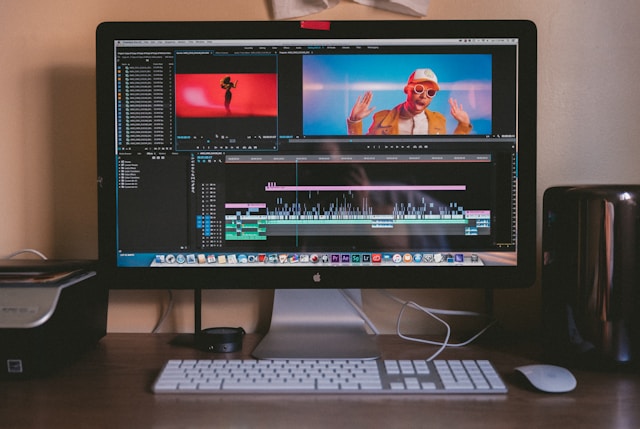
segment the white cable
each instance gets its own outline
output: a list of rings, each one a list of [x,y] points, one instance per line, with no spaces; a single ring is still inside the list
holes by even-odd
[[[451,333],[451,328],[449,324],[437,316],[428,309],[420,306],[414,302],[410,301],[406,301],[402,306],[397,319],[396,328],[396,332],[399,337],[406,340],[421,343],[432,345],[438,345],[441,347],[429,357],[425,360],[430,361],[437,357],[448,345]],[[402,316],[407,306],[424,312],[444,325],[446,329],[445,340],[438,344],[431,341],[407,336],[403,334],[400,329]]]
[[[436,314],[466,316],[489,317],[481,313],[465,311],[459,311],[435,309],[421,306],[412,301],[404,301],[396,297],[385,290],[381,290],[380,292],[391,299],[401,304],[402,306],[397,318],[396,327],[396,331],[399,337],[406,340],[425,344],[439,346],[440,348],[430,357],[426,360],[432,360],[442,352],[446,347],[460,347],[468,345],[474,341],[496,323],[496,319],[491,321],[477,333],[467,340],[459,343],[449,343],[451,332],[451,328],[449,324],[442,319],[436,316]],[[400,329],[402,316],[407,307],[423,312],[443,324],[446,328],[446,333],[444,341],[434,341],[411,337],[402,334]]]
[[[37,250],[28,248],[26,249],[22,249],[12,253],[4,258],[7,259],[11,259],[14,257],[24,253],[31,253],[36,255],[40,257],[41,259],[46,260],[48,259],[43,253]]]
[[[486,315],[482,313],[467,311],[454,310],[438,309],[424,307],[414,303],[416,306],[420,307],[419,310],[422,311],[425,309],[434,314],[448,315],[455,316],[475,316],[486,317]],[[402,305],[407,302],[393,295],[386,290],[379,290],[380,293]]]
[[[172,290],[168,290],[169,300],[167,307],[162,315],[159,319],[152,331],[153,334],[157,333],[159,329],[173,309],[174,303],[174,299],[173,295]]]

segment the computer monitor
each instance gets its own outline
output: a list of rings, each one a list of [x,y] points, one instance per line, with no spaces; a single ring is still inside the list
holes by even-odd
[[[367,288],[514,288],[532,285],[536,270],[536,27],[529,21],[417,21],[108,22],[97,28],[97,105],[99,197],[99,273],[111,288],[136,289],[268,288],[276,290],[271,331],[287,335],[264,341],[255,354],[260,357],[337,357],[370,354],[368,343],[344,334],[363,331],[361,321],[339,291]]]

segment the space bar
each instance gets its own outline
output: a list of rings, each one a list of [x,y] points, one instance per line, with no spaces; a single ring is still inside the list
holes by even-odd
[[[221,390],[251,391],[276,391],[299,390],[304,390],[309,391],[316,390],[315,383],[312,381],[307,383],[240,383],[231,383],[227,382],[223,383]]]

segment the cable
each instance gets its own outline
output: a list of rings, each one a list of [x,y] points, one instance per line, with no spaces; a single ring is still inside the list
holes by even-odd
[[[465,341],[458,343],[450,343],[451,328],[448,323],[435,314],[446,315],[463,316],[486,317],[488,316],[481,313],[466,311],[443,310],[430,308],[421,306],[412,301],[404,301],[396,297],[384,289],[379,292],[402,305],[402,306],[397,318],[396,325],[396,332],[399,337],[406,340],[420,343],[439,346],[440,348],[426,360],[432,360],[439,355],[442,351],[448,347],[463,347],[473,342],[498,321],[492,320],[483,328],[477,333]],[[406,308],[411,308],[423,312],[444,325],[446,329],[446,332],[444,341],[433,341],[412,337],[402,334],[401,329],[401,321]]]
[[[430,361],[434,359],[448,346],[451,333],[451,328],[449,324],[429,310],[431,309],[424,308],[411,301],[407,301],[402,306],[397,318],[396,327],[396,332],[399,337],[408,341],[416,342],[433,345],[438,345],[441,347],[429,357],[425,360]],[[400,329],[402,315],[407,307],[411,307],[424,312],[444,325],[446,329],[445,340],[441,343],[436,343],[431,341],[410,337],[403,334]]]
[[[43,253],[37,250],[28,248],[26,249],[22,249],[12,253],[4,258],[7,259],[11,259],[14,257],[24,253],[31,253],[36,255],[40,257],[41,259],[46,260],[48,259]]]
[[[174,297],[172,291],[173,290],[168,290],[169,300],[167,307],[159,319],[155,326],[151,332],[153,334],[157,333],[159,329],[173,309],[174,303]]]

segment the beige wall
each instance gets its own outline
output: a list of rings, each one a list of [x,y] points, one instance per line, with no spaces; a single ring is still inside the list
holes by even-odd
[[[94,30],[99,22],[110,20],[269,20],[269,2],[265,0],[132,0],[0,0],[0,257],[22,248],[36,248],[55,258],[93,258],[97,257],[96,211]],[[640,89],[635,77],[640,76],[640,3],[635,0],[591,1],[581,0],[431,0],[427,19],[532,19],[539,27],[539,105],[538,114],[539,160],[538,201],[547,187],[562,184],[593,183],[640,183],[640,157],[638,104]],[[272,292],[242,291],[205,291],[204,325],[243,325],[248,331],[266,329]],[[166,291],[115,291],[110,296],[109,331],[150,331],[168,300]],[[504,325],[513,330],[525,330],[537,327],[539,306],[539,285],[524,291],[499,291],[496,296],[496,310]],[[402,295],[426,305],[481,310],[483,293],[435,291],[402,291]],[[342,0],[339,6],[305,19],[411,19]],[[366,309],[384,331],[392,331],[398,306],[369,290],[365,295]],[[176,292],[176,308],[162,329],[168,331],[189,331],[192,327],[191,292]],[[436,329],[434,323],[414,314],[408,321],[408,330],[426,332]]]

